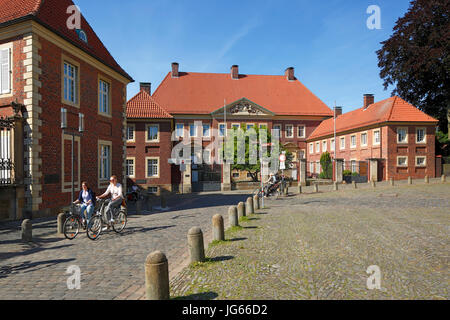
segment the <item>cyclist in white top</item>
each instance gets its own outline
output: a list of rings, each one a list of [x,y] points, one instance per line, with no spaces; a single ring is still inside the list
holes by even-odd
[[[111,209],[114,208],[119,208],[122,203],[124,199],[123,193],[122,186],[121,184],[117,182],[117,178],[114,174],[110,179],[110,184],[108,188],[104,194],[96,198],[101,199],[102,199],[106,198],[111,195],[111,200],[106,209],[106,214],[110,213],[111,214],[110,218],[110,222],[112,223],[114,222],[114,218]]]

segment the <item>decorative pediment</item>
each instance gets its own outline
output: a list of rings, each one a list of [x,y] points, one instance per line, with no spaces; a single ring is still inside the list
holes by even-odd
[[[223,115],[224,112],[224,108],[226,108],[226,112],[228,116],[272,116],[276,115],[272,112],[245,98],[243,98],[217,110],[212,113],[212,115]]]

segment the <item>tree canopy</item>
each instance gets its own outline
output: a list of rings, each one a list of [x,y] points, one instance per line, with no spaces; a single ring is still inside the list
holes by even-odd
[[[380,76],[384,81],[385,91],[391,86],[395,87],[392,95],[398,95],[428,114],[438,119],[440,128],[445,134],[448,130],[448,120],[447,115],[450,108],[450,60],[449,56],[450,44],[450,0],[414,0],[404,17],[398,19],[393,31],[393,35],[387,40],[381,43],[382,47],[377,53],[381,70]]]

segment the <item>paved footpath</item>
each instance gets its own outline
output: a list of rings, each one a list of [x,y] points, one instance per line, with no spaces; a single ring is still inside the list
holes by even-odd
[[[420,181],[415,181],[412,187],[403,182],[393,188],[382,182],[373,190],[368,184],[360,185],[356,191],[349,186],[342,186],[338,192],[331,192],[331,186],[321,186],[319,195],[311,193],[311,188],[306,188],[306,194],[268,201],[267,208],[240,224],[245,228],[227,233],[227,242],[210,246],[206,253],[209,260],[205,263],[186,268],[171,281],[171,297],[182,299],[239,299],[279,299],[286,300],[309,299],[449,299],[450,203],[450,183],[441,184],[435,178],[429,186]],[[368,290],[368,266],[378,266],[381,272],[381,290]]]
[[[20,243],[20,223],[0,223],[0,300],[31,299],[98,299],[102,300],[121,299],[142,299],[144,295],[144,265],[147,255],[153,251],[158,250],[165,252],[170,262],[170,273],[172,277],[183,268],[187,259],[187,231],[194,226],[200,226],[205,234],[205,240],[209,243],[212,216],[220,212],[227,221],[227,211],[228,207],[246,199],[250,195],[237,192],[223,194],[205,194],[174,196],[168,200],[170,210],[166,212],[145,212],[139,216],[131,215],[127,227],[120,236],[110,231],[102,235],[97,242],[90,241],[83,232],[73,241],[56,236],[56,218],[33,220],[34,243],[28,244]],[[66,274],[67,267],[77,265],[81,270],[81,290],[67,290],[67,280],[70,275]]]

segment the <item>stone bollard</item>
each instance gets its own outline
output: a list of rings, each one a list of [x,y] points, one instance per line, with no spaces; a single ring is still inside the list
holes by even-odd
[[[22,222],[21,229],[21,233],[22,241],[25,242],[32,242],[32,224],[31,220],[27,219],[26,219]]]
[[[357,189],[357,185],[356,181],[352,181],[352,185],[354,189]]]
[[[374,188],[376,188],[376,184],[375,180],[371,180],[371,186]]]
[[[303,193],[302,186],[300,183],[298,186],[298,193],[301,194]]]
[[[412,185],[413,184],[412,179],[412,177],[408,177],[408,185]]]
[[[140,215],[142,211],[142,204],[141,200],[137,200],[136,203],[136,215]]]
[[[284,191],[284,195],[287,196],[289,195],[289,186],[286,184]]]
[[[60,213],[57,218],[57,235],[62,235],[64,234],[64,230],[63,229],[64,223],[66,219],[66,214],[64,213]]]
[[[213,228],[213,240],[216,241],[223,241],[225,240],[224,227],[224,221],[223,217],[219,214],[213,216],[212,220]]]
[[[429,184],[430,183],[429,176],[425,176],[424,180],[425,184]]]
[[[253,198],[249,197],[246,202],[246,207],[245,205],[246,211],[246,215],[249,216],[253,214],[254,214]]]
[[[319,192],[319,187],[317,183],[315,183],[314,186],[314,192],[317,193]]]
[[[147,199],[147,208],[150,213],[152,210],[152,200],[151,196],[148,196]]]
[[[253,198],[253,202],[255,211],[258,210],[260,210],[260,199],[258,195],[255,195]]]
[[[167,203],[166,199],[162,194],[160,198],[161,202],[161,208],[163,209],[167,208]]]
[[[159,251],[155,251],[147,256],[145,264],[145,278],[146,300],[170,300],[168,261],[164,253]]]
[[[392,178],[390,178],[390,184],[392,187],[396,184],[394,184],[394,179]]]
[[[205,259],[204,243],[202,230],[198,227],[194,227],[189,230],[188,235],[188,244],[190,255],[190,262],[192,263],[199,262],[203,262]]]
[[[446,175],[442,175],[441,180],[442,183],[446,183]]]
[[[245,206],[246,207],[244,202],[239,202],[238,206],[237,207],[238,217],[239,219],[245,216],[246,216],[246,210]]]
[[[338,187],[339,189],[338,185],[338,184],[339,183],[335,182],[333,184],[333,191],[338,191]]]
[[[238,212],[237,207],[233,206],[231,206],[228,211],[229,221],[229,225],[230,227],[234,227],[239,226],[238,217]]]

